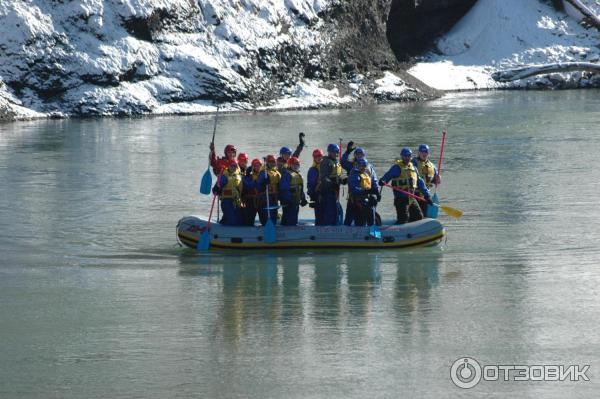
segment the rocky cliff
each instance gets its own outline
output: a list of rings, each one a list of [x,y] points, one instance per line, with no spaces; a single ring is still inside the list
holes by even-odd
[[[276,109],[347,105],[358,102],[384,100],[407,100],[431,98],[438,94],[402,71],[387,41],[387,24],[393,0],[80,0],[5,0],[0,3],[0,114],[5,117],[24,116],[115,115],[204,112],[213,110],[217,103],[228,109]]]

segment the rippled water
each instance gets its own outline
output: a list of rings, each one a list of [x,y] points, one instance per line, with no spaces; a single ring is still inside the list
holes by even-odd
[[[466,211],[458,222],[442,216],[448,232],[447,243],[436,249],[373,251],[288,251],[277,253],[197,253],[176,246],[175,223],[189,213],[208,213],[209,198],[198,194],[199,179],[206,168],[206,151],[212,131],[212,116],[124,119],[36,121],[0,124],[0,398],[331,397],[454,397],[458,396],[567,397],[597,397],[600,390],[600,269],[598,197],[600,193],[600,98],[597,91],[459,93],[431,103],[383,106],[363,109],[221,116],[217,137],[218,149],[232,141],[254,158],[296,143],[298,130],[307,132],[308,148],[301,158],[305,172],[313,148],[343,138],[361,144],[381,175],[403,146],[429,143],[437,160],[441,128],[449,128],[440,192],[441,200]],[[450,379],[450,364],[462,356],[471,356],[482,364],[590,364],[589,382],[482,382],[470,391],[457,388]],[[392,218],[391,193],[386,192],[380,214]]]

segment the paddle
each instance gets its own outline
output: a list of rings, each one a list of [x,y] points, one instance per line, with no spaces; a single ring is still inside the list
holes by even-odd
[[[210,247],[210,231],[211,221],[215,203],[217,196],[219,195],[215,193],[213,196],[211,207],[208,220],[206,227],[199,240],[197,244],[197,250],[202,251],[208,251]],[[218,177],[217,184],[220,188],[220,182],[222,173]]]
[[[336,224],[339,225],[343,225],[344,223],[344,218],[343,209],[341,204],[339,201],[340,191],[338,188],[336,203],[337,219]],[[339,138],[339,141],[340,157],[342,153],[342,138]]]
[[[461,217],[464,213],[462,210],[445,205],[437,204],[432,204],[436,207],[438,207],[448,215],[457,219]],[[407,191],[403,190],[398,187],[395,187],[387,183],[384,184],[384,185],[394,190],[402,193],[423,202],[427,202],[425,198],[418,196]]]
[[[266,186],[266,193],[267,209],[266,207],[267,213],[267,222],[264,229],[265,242],[270,243],[276,243],[276,231],[275,226],[271,218],[271,214],[269,194],[269,182],[267,179]],[[264,172],[266,177],[268,177],[267,168],[266,157],[264,160],[265,164],[265,168]]]
[[[441,177],[441,168],[443,157],[444,147],[445,149],[446,130],[443,130],[442,140],[440,152],[440,156],[438,162],[438,166],[437,175]],[[434,206],[435,207],[429,206],[427,209],[427,217],[436,219],[439,215],[439,208]],[[439,199],[437,193],[437,183],[434,190],[434,194],[432,198],[432,203],[439,205]]]
[[[212,185],[212,175],[210,169],[211,163],[209,156],[208,166],[206,171],[203,176],[201,180],[200,187],[200,193],[206,195],[210,194]],[[217,107],[217,111],[215,115],[213,134],[211,143],[214,145],[215,136],[216,132],[218,116],[219,111],[219,107]]]
[[[381,233],[377,225],[376,224],[376,207],[372,207],[373,211],[373,224],[370,226],[369,235],[377,239],[381,239]]]

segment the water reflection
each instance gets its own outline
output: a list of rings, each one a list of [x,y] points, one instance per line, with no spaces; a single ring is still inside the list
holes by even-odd
[[[301,334],[308,329],[341,331],[348,326],[363,330],[374,321],[387,322],[376,318],[380,315],[389,316],[390,305],[403,331],[406,323],[414,312],[426,313],[431,307],[431,290],[439,285],[439,270],[442,253],[437,250],[426,250],[421,252],[411,253],[400,251],[385,254],[373,253],[354,253],[342,254],[325,252],[319,255],[291,254],[251,254],[224,256],[216,254],[189,255],[180,257],[181,264],[179,275],[185,278],[201,278],[199,284],[207,288],[202,291],[218,292],[215,327],[224,338],[237,342],[259,333],[276,334],[284,331]]]

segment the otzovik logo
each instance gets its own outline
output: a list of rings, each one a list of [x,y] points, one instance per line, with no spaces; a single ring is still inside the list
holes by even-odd
[[[482,379],[486,381],[567,381],[589,381],[589,377],[585,374],[589,371],[589,365],[507,365],[487,365],[481,366],[479,362],[473,358],[469,357],[463,357],[456,360],[451,366],[450,375],[452,382],[457,386],[464,389],[469,389],[475,387]]]
[[[477,385],[481,379],[482,370],[480,364],[475,359],[468,357],[456,359],[451,368],[451,378],[455,385],[464,389],[468,389]]]

